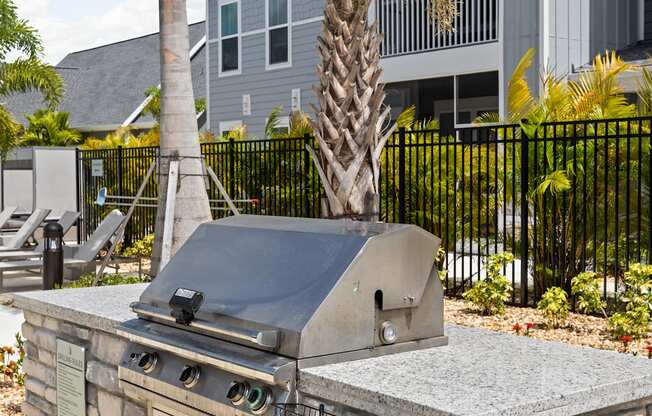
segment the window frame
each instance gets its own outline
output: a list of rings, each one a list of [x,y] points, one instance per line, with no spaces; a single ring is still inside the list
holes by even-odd
[[[278,25],[270,26],[270,13],[269,6],[270,8],[269,0],[265,0],[265,66],[267,71],[292,67],[292,0],[287,0],[287,19],[286,23]],[[288,45],[288,61],[272,64],[270,63],[271,53],[270,47],[271,39],[270,40],[271,30],[286,28],[287,29]]]
[[[242,75],[242,35],[241,12],[241,0],[218,0],[218,15],[217,19],[219,27],[217,32],[218,38],[218,45],[219,49],[218,58],[218,77],[225,77],[237,75]],[[231,39],[237,39],[238,51],[238,70],[223,71],[222,61],[223,59],[223,40],[228,40]],[[237,29],[236,34],[223,37],[222,34],[222,7],[236,2],[237,12]]]

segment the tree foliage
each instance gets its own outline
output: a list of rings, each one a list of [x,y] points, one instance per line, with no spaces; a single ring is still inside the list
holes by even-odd
[[[27,21],[18,16],[16,6],[12,0],[0,0],[0,96],[9,96],[14,94],[32,91],[39,91],[43,96],[45,105],[50,109],[55,109],[63,96],[64,92],[63,81],[53,67],[41,62],[42,44],[37,32]],[[20,130],[14,118],[5,106],[0,104],[0,158],[4,159],[9,151],[18,143],[17,136]],[[16,50],[20,56],[12,61],[8,61],[8,55]]]
[[[68,146],[78,144],[81,140],[81,135],[69,126],[69,114],[65,112],[61,112],[45,110],[38,110],[32,115],[26,116],[29,124],[19,141],[22,146]]]

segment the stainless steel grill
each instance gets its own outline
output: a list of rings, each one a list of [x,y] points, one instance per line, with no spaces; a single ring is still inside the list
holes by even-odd
[[[194,234],[132,307],[140,318],[120,325],[119,332],[132,341],[120,368],[121,383],[128,393],[150,400],[159,412],[182,415],[285,414],[319,414],[326,411],[290,403],[301,403],[295,384],[298,369],[313,366],[441,345],[447,343],[443,331],[443,293],[434,263],[440,240],[416,226],[252,216],[236,216],[200,226]]]

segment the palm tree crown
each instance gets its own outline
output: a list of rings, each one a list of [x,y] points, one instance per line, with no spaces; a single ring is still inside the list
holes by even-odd
[[[42,43],[35,29],[30,26],[27,21],[18,17],[15,5],[12,0],[0,0],[0,96],[4,96],[31,91],[38,91],[43,94],[44,102],[48,108],[53,109],[57,107],[64,93],[63,81],[53,67],[41,61]],[[20,127],[4,105],[0,104],[0,158],[4,159],[9,150],[17,144],[17,135]],[[8,61],[8,53],[18,52],[20,57],[12,61]]]

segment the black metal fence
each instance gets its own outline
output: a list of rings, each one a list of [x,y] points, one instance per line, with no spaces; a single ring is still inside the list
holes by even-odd
[[[449,294],[461,294],[483,276],[486,257],[507,250],[518,258],[505,272],[514,287],[512,303],[530,304],[552,285],[568,288],[572,277],[585,270],[595,270],[603,279],[604,298],[614,298],[623,288],[622,277],[630,263],[649,260],[652,250],[650,142],[652,118],[629,119],[516,125],[485,126],[457,129],[453,135],[441,136],[438,131],[400,130],[391,137],[383,154],[380,193],[381,221],[416,224],[441,237],[446,254],[442,267],[448,270],[445,286]],[[315,145],[313,137],[304,138],[222,142],[201,145],[207,165],[212,167],[242,211],[253,214],[319,217],[322,190],[305,145]],[[149,165],[157,156],[157,148],[80,151],[81,193],[84,221],[83,235],[88,235],[111,206],[100,208],[93,202],[100,186],[108,187],[110,194],[134,195]],[[141,207],[129,226],[127,244],[153,231],[155,208]],[[92,177],[93,160],[103,160],[103,176]],[[221,199],[212,183],[207,183],[210,199]],[[156,196],[155,177],[147,187],[146,196]],[[223,209],[215,209],[215,218],[226,214]]]

